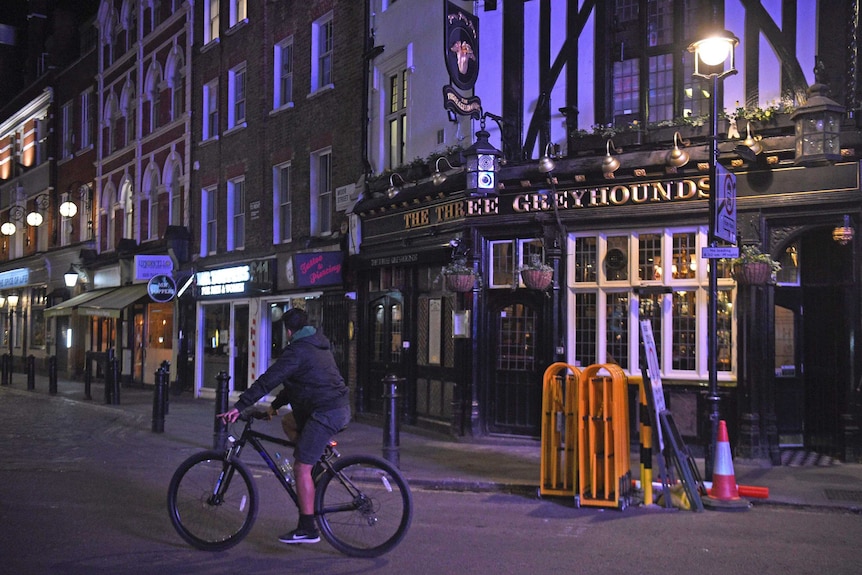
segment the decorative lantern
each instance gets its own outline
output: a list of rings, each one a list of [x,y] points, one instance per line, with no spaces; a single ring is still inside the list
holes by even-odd
[[[822,72],[822,66],[818,65],[815,69],[816,81],[808,90],[809,96],[807,102],[793,113],[791,117],[795,124],[795,164],[805,166],[827,165],[840,159],[840,125],[845,108],[826,96],[830,92],[827,85],[820,82],[819,77]]]
[[[499,169],[499,158],[503,154],[488,142],[490,135],[483,127],[476,134],[476,141],[463,152],[466,161],[467,183],[467,188],[470,194],[479,196],[496,195],[497,191],[497,173]]]

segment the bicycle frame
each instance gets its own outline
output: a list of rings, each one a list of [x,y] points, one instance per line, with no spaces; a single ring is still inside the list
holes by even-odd
[[[246,421],[243,431],[238,439],[234,439],[232,444],[228,449],[228,454],[226,458],[226,464],[233,459],[239,457],[246,443],[250,444],[261,457],[278,480],[281,485],[287,492],[294,504],[298,506],[298,496],[293,485],[287,481],[276,465],[275,461],[266,448],[264,442],[274,443],[286,447],[295,447],[295,443],[289,440],[264,433],[251,429],[252,417]],[[220,485],[224,482],[221,476],[218,483]],[[227,441],[232,441],[230,436]],[[218,484],[216,493],[219,489]]]

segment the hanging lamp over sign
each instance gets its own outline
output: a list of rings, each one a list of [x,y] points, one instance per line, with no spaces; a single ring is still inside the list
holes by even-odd
[[[796,149],[794,163],[798,165],[807,166],[827,165],[840,160],[840,127],[845,108],[828,97],[829,88],[824,79],[824,66],[819,59],[815,67],[815,83],[808,88],[808,101],[796,110],[791,117],[795,124],[795,141]]]
[[[499,170],[499,159],[503,154],[488,141],[490,135],[484,128],[484,120],[483,118],[482,127],[476,134],[476,141],[467,149],[463,153],[466,160],[467,186],[468,193],[475,196],[497,195],[497,174]]]

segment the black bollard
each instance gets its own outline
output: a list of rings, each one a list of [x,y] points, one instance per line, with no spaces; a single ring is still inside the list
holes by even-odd
[[[167,389],[169,389],[170,375],[170,361],[165,360],[161,363],[160,367],[165,373]],[[164,411],[166,415],[169,414],[170,394],[167,390],[164,394],[163,404],[164,402]]]
[[[120,405],[120,381],[121,379],[119,358],[112,356],[108,363],[109,369],[112,374],[112,405]]]
[[[35,358],[32,354],[27,357],[26,361],[27,371],[27,391],[35,391]]]
[[[4,386],[9,385],[11,381],[10,372],[9,364],[7,360],[8,356],[4,353],[0,358],[0,368],[2,368],[2,373],[0,373],[0,385]]]
[[[217,376],[215,414],[217,415],[228,411],[228,402],[229,394],[228,383],[231,377],[224,371],[220,371]],[[227,441],[227,424],[216,416],[214,427],[214,437],[213,448],[220,451],[224,449]]]
[[[57,386],[57,358],[54,354],[54,356],[49,356],[48,361],[49,392],[52,395],[56,395],[58,391]]]
[[[382,455],[384,459],[393,464],[396,468],[400,467],[400,433],[399,429],[400,419],[398,411],[398,400],[397,385],[399,380],[395,374],[389,374],[382,379],[384,387],[385,418],[386,424],[384,431]]]
[[[84,377],[84,381],[85,399],[92,400],[91,390],[92,376],[92,359],[90,351],[86,351],[85,354]]]
[[[164,423],[166,411],[165,408],[165,397],[167,394],[167,381],[168,377],[163,367],[155,371],[155,386],[153,402],[152,432],[156,433],[160,433],[164,432]]]
[[[112,402],[113,381],[112,380],[113,372],[111,369],[111,360],[113,356],[113,350],[109,349],[106,353],[97,355],[97,361],[101,362],[104,357],[103,377],[104,379],[104,403],[110,405]]]

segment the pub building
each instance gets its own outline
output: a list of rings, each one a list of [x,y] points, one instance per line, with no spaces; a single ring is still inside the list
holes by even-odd
[[[791,124],[759,140],[762,152],[751,155],[720,133],[718,139],[719,163],[735,176],[738,245],[760,245],[783,265],[774,284],[744,285],[734,280],[729,260],[701,257],[709,242],[709,146],[702,140],[683,149],[690,159],[682,166],[668,166],[669,149],[597,154],[498,167],[494,190],[470,187],[477,177],[461,166],[388,193],[381,184],[353,209],[363,222],[359,277],[360,320],[367,335],[359,344],[360,373],[357,405],[373,412],[381,409],[383,379],[392,373],[403,380],[400,388],[407,422],[444,429],[458,436],[540,436],[542,373],[555,360],[583,367],[596,363],[616,363],[630,376],[640,376],[638,321],[650,318],[657,345],[667,403],[683,436],[697,444],[708,424],[707,365],[708,266],[714,261],[717,275],[716,342],[720,416],[727,421],[740,454],[777,461],[779,446],[802,445],[851,460],[859,452],[858,403],[859,355],[853,344],[859,324],[858,235],[854,234],[860,214],[858,129],[845,119],[841,133],[842,156],[810,166],[796,160]],[[545,289],[528,289],[517,271],[535,256],[553,268],[553,283]],[[464,292],[447,288],[444,266],[459,258],[476,273]],[[448,165],[471,166],[470,155],[489,143],[480,130],[476,144]]]

